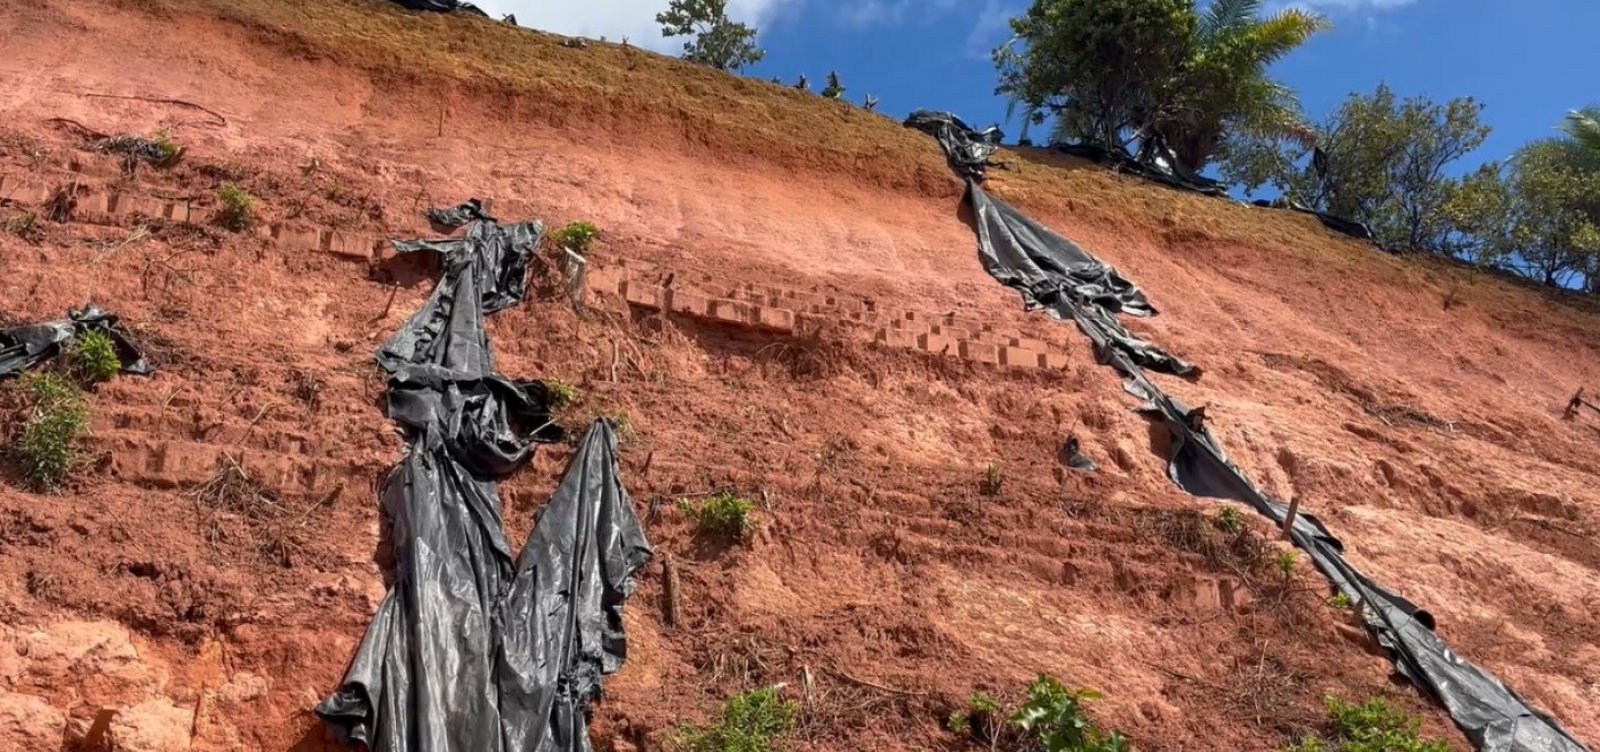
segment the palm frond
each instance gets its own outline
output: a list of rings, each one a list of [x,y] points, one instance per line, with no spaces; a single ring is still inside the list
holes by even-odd
[[[1309,40],[1315,34],[1332,28],[1332,22],[1324,16],[1296,9],[1290,9],[1260,20],[1248,29],[1258,64],[1264,68],[1274,63]]]
[[[1200,20],[1199,31],[1202,39],[1211,39],[1227,31],[1241,28],[1255,18],[1262,4],[1262,0],[1214,0]]]
[[[1600,117],[1596,116],[1595,108],[1590,108],[1584,112],[1574,111],[1569,113],[1566,121],[1563,125],[1563,129],[1571,138],[1585,149],[1595,154],[1600,154]]]

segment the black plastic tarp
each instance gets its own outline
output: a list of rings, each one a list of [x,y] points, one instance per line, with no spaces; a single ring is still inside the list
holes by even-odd
[[[981,181],[991,157],[1004,137],[996,127],[981,132],[972,128],[960,119],[949,113],[921,110],[911,113],[904,125],[929,133],[941,142],[951,167],[964,176]]]
[[[69,311],[67,320],[4,329],[0,329],[0,379],[14,377],[66,351],[84,334],[94,331],[108,336],[113,342],[124,373],[146,375],[153,371],[120,323],[119,317],[91,306],[82,311]]]
[[[427,302],[376,355],[389,377],[389,415],[402,426],[409,446],[381,492],[394,550],[394,579],[338,690],[316,709],[338,738],[383,752],[583,752],[588,750],[587,707],[600,693],[600,677],[619,669],[627,653],[620,612],[635,573],[650,559],[650,550],[619,476],[615,433],[603,419],[591,426],[518,558],[513,557],[503,529],[497,481],[529,461],[539,441],[560,439],[560,431],[550,429],[546,394],[535,384],[514,382],[496,374],[483,316],[521,302],[526,268],[543,230],[537,222],[502,226],[470,204],[440,215],[449,224],[472,223],[463,239],[395,243],[400,252],[440,252],[444,274]]]
[[[487,17],[486,13],[471,3],[458,0],[391,0],[407,9],[434,12],[464,12]]]
[[[1170,149],[1158,137],[1142,140],[1136,157],[1121,149],[1110,149],[1088,144],[1058,144],[1053,147],[1057,151],[1084,159],[1176,189],[1212,196],[1222,196],[1227,192],[1220,183],[1197,174],[1182,165]]]
[[[968,178],[967,197],[980,238],[979,249],[981,263],[998,281],[1019,291],[1029,309],[1043,308],[1059,319],[1071,319],[1091,338],[1101,362],[1109,362],[1112,352],[1119,352],[1143,367],[1175,375],[1195,375],[1192,365],[1129,333],[1116,318],[1117,313],[1148,317],[1156,313],[1141,291],[1109,265],[988,194],[975,179]]]
[[[936,132],[951,161],[968,180],[967,198],[977,221],[980,263],[1000,282],[1018,290],[1030,306],[1044,307],[1059,318],[1073,317],[1093,341],[1102,360],[1123,374],[1127,391],[1145,401],[1142,410],[1165,424],[1173,437],[1168,471],[1172,481],[1193,495],[1241,501],[1282,525],[1288,507],[1262,493],[1228,459],[1205,425],[1204,416],[1165,394],[1144,372],[1179,363],[1152,346],[1127,336],[1114,319],[1114,312],[1150,313],[1150,306],[1134,285],[1079,248],[986,194],[971,175],[975,165],[969,152],[949,150],[979,136],[959,133],[959,121],[949,117]],[[1587,752],[1585,747],[1495,677],[1457,655],[1435,633],[1433,616],[1368,578],[1343,559],[1343,546],[1314,516],[1298,514],[1290,535],[1338,590],[1360,606],[1369,633],[1390,652],[1398,672],[1439,700],[1460,728],[1483,752]],[[922,112],[922,123],[940,123],[938,116]]]
[[[1315,216],[1329,229],[1357,239],[1376,242],[1375,236],[1366,224],[1316,210],[1294,201],[1281,198],[1276,200],[1259,200],[1252,202],[1255,206],[1267,208],[1286,209]]]

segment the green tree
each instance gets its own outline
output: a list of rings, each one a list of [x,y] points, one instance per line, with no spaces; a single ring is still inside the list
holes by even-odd
[[[1242,185],[1249,194],[1267,184],[1312,208],[1367,223],[1380,241],[1390,246],[1456,255],[1463,251],[1460,231],[1445,208],[1463,184],[1447,174],[1450,166],[1482,144],[1491,130],[1480,122],[1481,105],[1468,96],[1440,104],[1421,96],[1402,100],[1389,88],[1381,85],[1372,95],[1353,94],[1314,131],[1315,149],[1302,140],[1262,135],[1241,139],[1230,148],[1220,167],[1225,180]]]
[[[1308,140],[1309,131],[1292,90],[1267,76],[1267,68],[1329,25],[1324,17],[1294,9],[1262,16],[1263,0],[1214,0],[1201,15],[1190,0],[1036,0],[1025,15],[1012,21],[1015,37],[994,53],[1000,76],[999,93],[1009,97],[1008,119],[1019,106],[1025,110],[1024,132],[1054,115],[1056,140],[1082,140],[1115,149],[1136,135],[1159,135],[1183,167],[1198,172],[1228,146],[1230,132]]]
[[[1036,0],[1023,15],[1010,21],[1015,37],[993,53],[999,73],[998,94],[1006,95],[1025,108],[1026,116],[1036,126],[1055,116],[1058,136],[1076,138],[1108,148],[1122,148],[1131,132],[1150,126],[1150,114],[1165,111],[1176,91],[1175,73],[1181,67],[1198,24],[1191,0]]]
[[[1600,156],[1600,109],[1590,107],[1582,111],[1576,111],[1569,113],[1564,128],[1569,137],[1589,151]]]
[[[655,20],[661,24],[664,37],[689,36],[694,38],[684,44],[683,59],[726,71],[735,71],[761,60],[765,53],[755,45],[757,30],[743,23],[732,22],[727,13],[727,0],[671,0],[668,9],[657,15]]]
[[[837,100],[841,99],[846,91],[845,87],[841,83],[837,72],[829,72],[827,80],[827,84],[820,95],[829,99]]]
[[[1309,142],[1310,131],[1293,90],[1266,75],[1269,67],[1331,24],[1322,16],[1293,9],[1266,16],[1261,15],[1262,0],[1214,0],[1199,20],[1178,78],[1174,102],[1155,116],[1152,131],[1160,135],[1181,164],[1198,173],[1227,145],[1230,132]]]
[[[1576,138],[1538,140],[1521,148],[1505,166],[1489,164],[1465,180],[1447,206],[1451,219],[1476,241],[1472,251],[1478,261],[1512,270],[1551,286],[1570,287],[1582,285],[1591,292],[1600,292],[1600,155]]]

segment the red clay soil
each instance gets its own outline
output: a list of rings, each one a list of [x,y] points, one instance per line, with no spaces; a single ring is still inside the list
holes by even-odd
[[[779,683],[803,708],[792,749],[964,749],[942,723],[976,689],[1012,699],[1040,671],[1105,693],[1092,712],[1144,750],[1272,750],[1320,727],[1322,696],[1387,697],[1424,718],[1424,730],[1466,748],[1443,712],[1390,675],[1305,563],[1286,579],[1271,560],[1282,545],[1257,519],[1239,536],[1222,530],[1214,502],[1187,497],[1165,479],[1160,438],[1070,327],[1028,314],[978,267],[958,193],[933,141],[880,117],[606,44],[568,50],[549,37],[471,19],[408,15],[378,1],[44,0],[0,7],[0,179],[16,200],[0,209],[0,314],[12,321],[49,319],[91,300],[121,313],[149,345],[158,375],[119,378],[94,394],[93,467],[60,496],[27,493],[10,464],[0,487],[0,595],[0,661],[0,749],[72,749],[106,708],[117,750],[331,749],[309,709],[340,677],[385,586],[376,485],[403,445],[384,416],[371,351],[423,301],[432,284],[418,265],[319,251],[317,234],[230,233],[209,222],[224,182],[254,194],[258,224],[376,238],[428,235],[421,209],[481,196],[505,219],[592,220],[606,231],[592,259],[602,277],[579,316],[543,275],[535,299],[490,320],[501,371],[518,378],[559,377],[579,387],[572,426],[601,414],[627,416],[623,473],[658,552],[677,561],[684,622],[664,624],[659,561],[626,607],[630,657],[594,714],[598,749],[660,749],[676,724],[708,719],[730,692]],[[1589,305],[1444,264],[1388,256],[1329,235],[1306,218],[1184,196],[1030,152],[1006,154],[993,189],[1113,263],[1147,290],[1163,314],[1132,328],[1207,369],[1200,383],[1162,382],[1188,402],[1205,405],[1233,459],[1273,495],[1298,498],[1343,537],[1355,564],[1433,612],[1446,639],[1592,744],[1600,740],[1599,423],[1560,417],[1578,385],[1600,386],[1600,318]],[[740,325],[653,309],[636,291],[688,280],[704,289],[770,289],[819,302],[794,326]],[[698,536],[676,501],[725,488],[762,500],[760,533],[738,546]],[[502,487],[513,541],[524,537],[571,449],[555,445]],[[114,159],[85,150],[93,134],[150,134],[162,129],[187,150],[179,165],[120,174]],[[1044,368],[995,366],[986,345],[1013,338],[1045,353]],[[80,198],[73,211],[23,227],[41,186]],[[1104,471],[1087,476],[1064,469],[1057,453],[1071,433]],[[263,489],[208,494],[231,456]],[[1002,483],[983,489],[992,462]]]

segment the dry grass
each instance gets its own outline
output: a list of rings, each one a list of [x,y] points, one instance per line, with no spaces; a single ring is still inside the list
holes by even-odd
[[[224,454],[211,478],[190,492],[205,540],[211,545],[244,547],[252,550],[265,561],[284,567],[311,562],[320,555],[307,544],[314,530],[310,526],[314,512],[336,497],[341,489],[336,489],[320,502],[308,505],[292,506],[248,473],[235,457]]]

